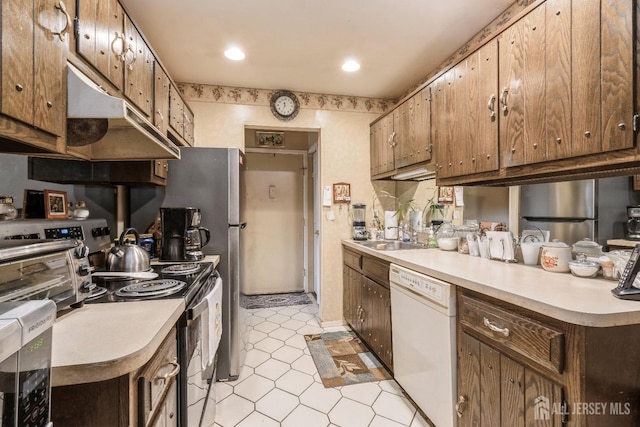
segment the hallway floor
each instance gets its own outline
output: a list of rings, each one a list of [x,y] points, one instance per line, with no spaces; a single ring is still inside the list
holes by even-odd
[[[324,388],[304,339],[304,335],[345,329],[344,327],[322,328],[317,317],[318,309],[317,304],[303,305],[248,310],[249,343],[245,365],[238,380],[233,382],[220,382],[216,384],[217,407],[216,408],[216,427],[278,427],[325,427],[329,426],[346,427],[390,427],[403,426],[420,427],[428,425],[409,400],[404,397],[401,388],[392,380],[359,384],[333,388]]]

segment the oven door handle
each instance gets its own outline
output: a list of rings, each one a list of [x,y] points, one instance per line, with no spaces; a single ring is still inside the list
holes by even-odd
[[[206,295],[200,302],[193,307],[187,310],[187,320],[193,320],[201,316],[208,307],[208,303]],[[215,280],[214,286],[207,295],[213,292],[217,286],[222,286],[222,282],[220,277],[218,276]]]
[[[202,298],[204,299],[192,308],[188,309],[187,314],[188,321],[189,320],[193,320],[201,316],[203,313],[208,307],[208,302],[206,298]]]

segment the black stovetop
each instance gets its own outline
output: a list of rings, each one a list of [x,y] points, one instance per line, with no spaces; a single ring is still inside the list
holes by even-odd
[[[98,303],[133,301],[175,298],[184,298],[187,306],[191,304],[214,271],[212,263],[206,262],[193,262],[195,263],[164,264],[152,265],[151,268],[159,276],[151,281],[167,279],[185,282],[185,286],[177,292],[171,295],[157,297],[131,298],[117,295],[118,290],[129,285],[149,282],[149,280],[118,278],[92,277],[92,281],[96,286],[84,302],[89,304]],[[183,268],[188,265],[198,266],[198,270],[191,273],[174,273],[167,271],[168,267],[176,266],[176,268]],[[99,288],[106,288],[106,292],[100,296],[92,297]]]

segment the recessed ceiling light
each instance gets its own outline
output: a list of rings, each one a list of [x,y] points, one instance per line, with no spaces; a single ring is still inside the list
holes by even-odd
[[[348,60],[342,65],[342,69],[347,72],[354,72],[360,69],[360,64],[354,60]]]
[[[245,54],[240,49],[236,47],[234,47],[227,49],[224,53],[224,55],[229,59],[237,61],[242,60],[245,58]]]

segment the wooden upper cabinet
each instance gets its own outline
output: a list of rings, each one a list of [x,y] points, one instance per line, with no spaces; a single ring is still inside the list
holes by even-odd
[[[413,157],[412,148],[411,116],[413,115],[414,103],[413,98],[410,98],[393,111],[393,115],[395,136],[393,137],[396,144],[394,148],[394,164],[395,168],[401,168],[411,164],[411,157]]]
[[[430,97],[431,87],[427,86],[414,96],[414,106],[412,120],[412,134],[413,138],[412,142],[413,152],[413,163],[419,163],[431,160],[431,104]]]
[[[634,91],[632,90],[634,77],[634,18],[636,14],[635,3],[630,0],[608,0],[602,1],[600,18],[601,22],[600,43],[602,47],[601,58],[601,71],[600,82],[601,86],[603,151],[615,150],[634,147],[634,131],[633,127],[634,113]],[[586,18],[580,21],[589,20]]]
[[[183,124],[184,128],[183,137],[187,144],[193,146],[195,141],[194,132],[194,115],[187,104],[183,100],[184,115]]]
[[[394,164],[394,148],[393,146],[395,138],[394,129],[394,115],[392,111],[370,126],[370,141],[371,177],[375,178],[380,176],[387,175],[395,169]]]
[[[66,124],[66,106],[64,89],[67,42],[71,35],[73,22],[67,13],[65,3],[51,0],[18,0],[2,2],[2,86],[1,113],[56,136],[64,135]],[[53,150],[58,151],[54,142]]]
[[[167,135],[167,132],[169,124],[169,103],[170,81],[168,76],[159,64],[160,63],[154,62],[154,109],[153,122],[163,135]]]
[[[124,92],[126,97],[149,117],[152,117],[153,77],[153,66],[154,60],[153,55],[143,38],[128,16],[125,14],[124,21],[126,46],[124,56],[125,69],[124,80]]]
[[[170,84],[170,90],[169,94],[170,96],[169,100],[170,116],[169,125],[178,135],[183,136],[184,132],[184,103],[180,93],[174,84]]]
[[[119,90],[123,90],[124,68],[124,55],[126,48],[126,44],[124,32],[124,12],[118,0],[77,0],[77,12],[78,18],[77,23],[78,33],[77,38],[76,53],[87,61],[93,66]]]
[[[545,4],[542,4],[505,31],[498,39],[500,64],[499,69],[499,77],[500,95],[499,99],[500,113],[500,126],[501,164],[506,167],[534,163],[546,160],[546,154],[543,143],[546,139],[545,124]]]

